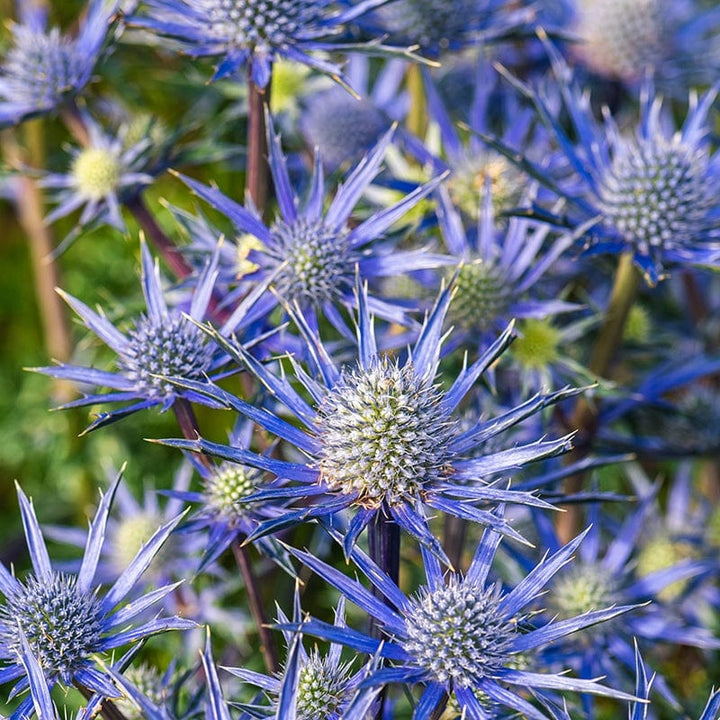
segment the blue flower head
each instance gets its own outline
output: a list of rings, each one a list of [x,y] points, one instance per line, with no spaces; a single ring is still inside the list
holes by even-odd
[[[153,181],[153,176],[144,171],[148,165],[146,156],[151,144],[147,138],[128,146],[125,141],[125,132],[110,137],[89,115],[83,113],[82,117],[88,133],[88,144],[84,147],[71,149],[72,159],[67,173],[49,173],[38,182],[40,186],[54,191],[53,199],[58,205],[46,218],[46,222],[51,223],[83,206],[77,226],[64,242],[63,247],[88,225],[108,224],[121,231],[126,230],[120,207],[121,200],[127,200]]]
[[[68,303],[90,329],[117,354],[117,370],[109,371],[66,364],[40,368],[35,371],[87,385],[110,388],[110,393],[92,393],[63,407],[92,405],[97,403],[130,401],[130,405],[98,416],[86,431],[108,424],[141,409],[160,405],[164,411],[171,407],[179,394],[176,388],[159,377],[165,375],[198,378],[218,368],[223,362],[202,332],[191,321],[204,319],[209,306],[216,277],[217,255],[210,258],[198,279],[186,315],[178,308],[169,308],[161,286],[159,267],[153,260],[144,241],[141,246],[142,264],[142,285],[148,312],[136,318],[132,328],[125,333],[119,331],[103,314],[96,312],[74,297],[63,295]]]
[[[389,130],[393,120],[400,121],[407,108],[407,97],[400,89],[405,74],[406,64],[398,60],[391,60],[380,70],[374,80],[370,81],[371,67],[368,58],[360,55],[352,55],[348,63],[347,74],[351,84],[362,97],[356,99],[336,85],[308,95],[303,103],[304,107],[299,122],[299,129],[310,148],[318,148],[325,169],[332,172],[348,161],[355,161],[374,146],[379,138]]]
[[[197,195],[227,216],[241,236],[249,235],[259,242],[247,258],[255,264],[256,271],[249,279],[272,278],[272,286],[286,302],[298,304],[306,314],[313,315],[318,309],[346,335],[351,334],[344,326],[335,305],[355,306],[354,284],[357,271],[362,280],[371,280],[450,263],[450,258],[420,250],[388,250],[378,248],[382,234],[441,183],[442,175],[419,187],[396,203],[353,225],[350,218],[360,197],[379,172],[385,154],[393,135],[392,127],[348,174],[325,211],[324,170],[317,155],[308,196],[302,207],[295,195],[278,137],[273,134],[269,137],[270,164],[280,212],[269,228],[263,221],[255,208],[240,206],[217,190],[186,177],[180,176]],[[389,302],[373,297],[370,301],[373,313],[403,325],[408,322],[403,311]]]
[[[65,36],[56,28],[47,29],[46,12],[40,4],[20,2],[22,22],[12,25],[14,43],[0,64],[0,127],[20,122],[32,116],[56,110],[68,99],[79,93],[91,79],[102,50],[117,3],[113,0],[91,0],[87,14],[76,37]]]
[[[716,7],[692,0],[573,0],[574,8],[564,16],[575,16],[569,29],[579,37],[571,50],[593,73],[630,84],[638,84],[649,71],[665,89],[676,90],[682,87],[711,82],[720,64],[720,46],[717,40],[717,34],[720,27],[720,13]]]
[[[156,618],[141,621],[142,614],[174,589],[178,583],[158,588],[129,604],[117,607],[130,593],[140,577],[183,516],[178,516],[157,530],[107,591],[101,592],[96,580],[96,571],[105,536],[105,529],[113,498],[121,476],[118,475],[108,492],[102,499],[88,533],[82,565],[76,574],[59,572],[53,568],[32,504],[18,486],[18,495],[24,528],[32,563],[32,571],[21,581],[0,564],[0,589],[5,599],[0,609],[0,680],[14,683],[14,694],[29,687],[32,695],[24,699],[16,712],[20,718],[33,706],[33,698],[41,702],[49,688],[58,683],[69,685],[76,683],[105,697],[117,697],[120,693],[98,664],[97,657],[140,639],[173,629],[187,629],[196,626],[193,622],[177,618]],[[42,676],[28,671],[23,661],[24,642],[38,662]]]
[[[297,428],[273,413],[256,409],[213,384],[177,379],[179,387],[202,394],[248,417],[308,455],[306,463],[282,461],[204,440],[164,440],[166,444],[210,454],[273,472],[278,479],[247,499],[302,500],[299,507],[260,524],[251,539],[312,518],[332,519],[348,508],[356,510],[345,539],[347,551],[367,525],[381,516],[393,518],[404,530],[445,557],[429,528],[423,506],[496,527],[517,538],[514,529],[483,507],[501,501],[549,507],[535,495],[506,490],[487,479],[539,459],[563,453],[571,447],[570,436],[533,442],[475,457],[474,449],[535,411],[578,392],[566,389],[553,394],[536,396],[500,416],[461,430],[456,413],[459,405],[488,367],[498,358],[513,338],[511,325],[475,363],[462,369],[447,391],[441,390],[438,370],[442,343],[442,327],[451,298],[451,289],[445,289],[425,321],[416,342],[402,360],[379,352],[364,290],[358,291],[359,314],[358,323],[359,358],[356,363],[340,367],[332,361],[317,332],[311,329],[300,312],[291,314],[304,336],[318,376],[312,377],[294,361],[296,380],[303,384],[313,401],[310,405],[286,377],[278,377],[238,348],[211,333],[237,361],[247,365],[275,398],[283,403],[304,427]]]
[[[593,681],[572,678],[562,674],[546,674],[518,668],[542,648],[566,636],[627,612],[631,606],[603,609],[539,626],[529,621],[525,608],[533,602],[560,569],[567,565],[582,539],[582,535],[539,562],[510,590],[504,591],[501,584],[490,579],[490,571],[500,540],[499,533],[486,529],[466,574],[452,573],[444,574],[435,556],[423,550],[426,582],[409,597],[366,555],[356,546],[351,557],[377,590],[390,602],[386,605],[361,584],[304,551],[290,549],[291,553],[381,624],[384,636],[378,640],[354,630],[346,630],[315,619],[306,620],[301,627],[302,631],[387,659],[389,665],[370,673],[364,683],[381,686],[395,682],[425,685],[412,717],[428,718],[446,694],[454,696],[468,719],[479,720],[489,717],[479,695],[498,708],[509,708],[535,720],[546,720],[546,715],[522,696],[529,689],[541,696],[545,690],[572,691],[628,699],[632,697]]]
[[[646,83],[640,96],[640,120],[634,134],[622,134],[607,109],[601,121],[595,119],[588,92],[582,93],[573,80],[571,70],[548,43],[565,108],[570,117],[575,141],[561,125],[553,102],[512,77],[511,82],[534,103],[541,119],[552,133],[575,176],[570,184],[564,185],[545,170],[525,158],[521,164],[549,188],[570,201],[565,221],[577,226],[593,218],[600,219],[588,239],[590,253],[630,253],[650,284],[655,284],[662,277],[666,264],[716,264],[720,259],[720,203],[713,190],[719,179],[720,155],[710,149],[711,126],[707,118],[717,95],[717,89],[710,89],[699,99],[693,95],[685,122],[679,130],[667,130],[671,121],[663,112],[662,99],[656,95],[652,85]],[[488,138],[490,143],[517,160],[517,153],[498,141]]]
[[[360,683],[371,669],[366,665],[354,673],[352,669],[353,661],[342,661],[342,644],[332,643],[327,653],[321,653],[316,646],[309,654],[303,645],[301,632],[283,631],[288,647],[288,653],[281,677],[266,676],[243,668],[225,668],[234,675],[247,682],[262,688],[271,701],[271,705],[258,705],[253,708],[258,717],[295,717],[299,720],[344,720]],[[341,596],[335,615],[334,627],[345,630],[345,599]],[[296,592],[292,622],[301,624],[302,617],[298,593]],[[278,621],[282,624],[288,624],[289,620],[279,608]]]
[[[165,36],[180,40],[184,53],[196,57],[221,57],[214,75],[215,80],[234,74],[244,67],[248,68],[252,81],[262,89],[269,83],[273,60],[280,57],[307,65],[337,79],[344,79],[342,68],[335,63],[314,55],[318,51],[333,51],[333,37],[344,34],[346,24],[386,0],[364,0],[354,3],[343,0],[192,0],[146,0],[143,14],[134,17],[133,22]]]

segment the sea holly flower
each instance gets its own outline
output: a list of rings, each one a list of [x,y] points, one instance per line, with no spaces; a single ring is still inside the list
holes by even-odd
[[[132,328],[126,333],[121,332],[102,314],[94,311],[78,299],[63,293],[63,297],[88,327],[117,354],[117,370],[111,371],[65,364],[34,369],[44,374],[92,386],[111,388],[110,393],[91,393],[62,407],[67,408],[109,402],[131,401],[129,405],[98,416],[87,428],[86,432],[113,422],[142,409],[159,405],[163,411],[170,408],[179,396],[195,401],[197,396],[178,391],[176,387],[161,379],[162,374],[198,378],[217,369],[224,362],[204,334],[191,321],[206,318],[216,277],[217,255],[210,257],[198,279],[186,316],[180,309],[168,307],[161,285],[159,268],[143,241],[141,247],[143,292],[148,311],[136,319]]]
[[[30,117],[56,110],[83,90],[91,79],[103,48],[117,4],[114,0],[91,0],[77,37],[62,34],[58,28],[47,29],[47,9],[40,4],[21,1],[17,3],[21,14],[21,22],[13,25],[13,43],[0,65],[0,127],[18,123]]]
[[[474,235],[465,231],[461,215],[451,202],[447,188],[441,187],[437,192],[439,203],[437,211],[439,225],[447,248],[460,265],[455,283],[455,296],[450,307],[449,319],[457,330],[453,338],[455,342],[479,341],[481,350],[489,345],[493,336],[512,319],[546,319],[558,314],[578,309],[578,305],[557,299],[540,299],[537,285],[553,266],[558,257],[570,247],[585,228],[574,234],[565,234],[549,242],[551,235],[551,226],[513,217],[505,227],[496,228],[490,180],[478,200],[482,206]]]
[[[98,123],[85,113],[81,116],[88,135],[88,145],[72,149],[70,166],[67,173],[49,173],[40,179],[38,184],[53,191],[53,199],[57,206],[45,219],[49,224],[83,206],[77,227],[63,243],[63,247],[86,227],[106,223],[121,231],[126,230],[120,207],[121,201],[153,181],[153,176],[144,171],[147,165],[145,157],[152,144],[148,138],[142,139],[136,144],[126,144],[124,131],[115,136],[107,135]]]
[[[188,454],[190,462],[202,481],[202,489],[198,491],[175,489],[168,492],[172,497],[197,506],[197,510],[189,516],[181,529],[182,533],[207,533],[202,559],[195,573],[205,572],[234,542],[240,542],[253,533],[259,524],[284,514],[283,503],[268,501],[253,501],[251,497],[263,489],[268,480],[266,473],[254,467],[226,461],[213,465],[201,462],[194,454]],[[286,552],[271,538],[259,538],[255,544],[262,553],[274,560],[290,574],[294,574]],[[230,436],[230,446],[242,451],[249,451],[253,433],[253,423],[242,417]]]
[[[597,120],[591,106],[589,93],[580,91],[573,79],[571,71],[551,45],[547,44],[563,99],[563,109],[570,117],[573,139],[562,126],[553,102],[521,81],[508,75],[512,84],[534,104],[540,119],[551,133],[574,173],[570,182],[559,179],[495,138],[483,136],[490,145],[512,159],[547,187],[568,201],[566,215],[557,222],[577,227],[594,218],[599,221],[587,236],[587,252],[591,254],[629,252],[651,286],[662,278],[667,264],[716,265],[720,260],[720,204],[712,190],[718,182],[720,156],[710,148],[712,128],[708,116],[717,95],[717,88],[710,89],[699,99],[692,94],[686,120],[678,131],[668,132],[669,120],[662,112],[662,100],[649,82],[645,84],[640,95],[640,120],[634,134],[622,134],[608,110],[604,111],[602,120]]]
[[[357,362],[340,367],[333,362],[321,340],[301,313],[290,312],[306,341],[318,377],[312,377],[294,360],[295,377],[313,399],[310,405],[285,376],[279,377],[241,350],[210,331],[225,350],[253,372],[276,400],[280,401],[301,424],[300,429],[270,411],[255,408],[213,384],[177,379],[178,386],[203,395],[244,415],[297,448],[309,458],[306,462],[282,461],[204,440],[162,440],[167,444],[272,471],[278,479],[247,499],[297,500],[300,506],[274,520],[263,521],[251,538],[312,518],[330,519],[349,508],[355,510],[345,540],[346,553],[366,526],[379,517],[392,518],[400,527],[443,556],[439,543],[430,531],[423,506],[502,529],[504,533],[519,537],[509,525],[481,506],[503,501],[550,507],[531,493],[517,493],[487,480],[540,459],[568,451],[572,436],[540,440],[476,457],[475,449],[538,410],[580,392],[568,389],[534,397],[499,416],[461,431],[455,411],[489,366],[501,355],[514,337],[510,325],[476,362],[463,368],[447,390],[442,390],[438,371],[443,337],[441,332],[453,291],[445,288],[423,324],[417,341],[402,359],[379,353],[365,289],[357,289],[359,312],[357,327],[359,354]]]
[[[142,13],[131,18],[133,23],[180,42],[183,52],[194,57],[220,57],[212,80],[234,75],[246,67],[252,81],[260,88],[266,87],[270,79],[272,62],[280,58],[301,63],[343,82],[345,77],[341,66],[323,56],[325,52],[349,50],[410,54],[399,48],[385,48],[377,43],[332,42],[347,34],[346,25],[387,0],[364,0],[354,3],[343,0],[213,0],[145,0]]]
[[[120,607],[165,541],[181,520],[182,515],[161,526],[136,555],[114,584],[104,593],[96,583],[96,570],[104,539],[108,515],[120,477],[119,473],[107,494],[103,496],[88,534],[82,564],[77,574],[59,572],[53,568],[32,504],[18,486],[17,490],[23,523],[33,570],[21,581],[0,564],[0,589],[5,599],[0,608],[0,677],[4,683],[14,682],[13,695],[30,687],[31,695],[24,699],[17,711],[18,717],[28,717],[33,704],[43,697],[46,689],[58,683],[66,685],[78,684],[105,697],[116,697],[120,694],[97,660],[114,649],[171,629],[188,629],[196,626],[194,622],[175,617],[141,620],[142,614],[175,589],[179,583],[163,586]],[[40,665],[42,678],[27,660],[28,648]]]
[[[616,603],[631,604],[644,604],[635,612],[606,625],[599,626],[586,634],[564,640],[553,649],[548,649],[546,661],[570,664],[586,677],[605,676],[615,686],[621,686],[623,676],[634,667],[634,653],[630,638],[656,645],[663,643],[675,643],[709,649],[717,648],[720,644],[707,629],[683,617],[679,609],[685,593],[690,592],[695,582],[713,572],[712,564],[701,560],[685,559],[668,566],[661,562],[656,563],[656,569],[644,575],[637,572],[638,537],[650,521],[656,494],[655,490],[643,498],[637,508],[625,517],[620,526],[602,516],[596,503],[589,506],[589,518],[592,523],[586,542],[582,544],[577,562],[555,577],[541,603],[549,616],[564,619]],[[548,518],[533,513],[541,545],[553,553],[562,544]],[[658,675],[654,688],[671,702],[675,700],[665,680]],[[678,589],[671,604],[661,600],[663,590],[674,585]],[[611,540],[604,542],[603,527],[611,531]],[[525,568],[533,567],[534,559],[528,558],[522,562]]]
[[[717,7],[704,5],[694,0],[574,0],[574,9],[567,16],[574,16],[569,28],[579,40],[571,46],[571,52],[595,74],[634,85],[643,79],[650,72],[663,87],[673,91],[685,86],[711,83],[720,64],[720,48],[717,43],[717,34],[720,27],[720,14]]]
[[[372,661],[356,672],[352,671],[353,661],[342,661],[342,645],[332,642],[327,653],[321,653],[316,646],[309,654],[302,644],[302,633],[285,630],[283,634],[288,647],[287,659],[281,675],[277,677],[264,675],[244,668],[226,667],[229,672],[245,681],[262,689],[270,701],[270,705],[254,705],[253,710],[257,712],[257,717],[295,717],[299,720],[345,720],[347,711],[355,698],[361,682],[371,670]],[[341,596],[335,614],[334,627],[345,630],[345,599]],[[302,614],[300,610],[299,595],[296,591],[294,605],[293,622],[302,628]],[[288,624],[289,620],[279,608],[278,623]]]
[[[306,552],[289,548],[292,554],[378,622],[384,634],[381,639],[372,638],[357,630],[340,628],[312,618],[304,620],[301,627],[303,633],[317,636],[387,660],[388,666],[377,668],[363,683],[381,686],[391,683],[422,684],[425,688],[412,716],[418,720],[428,717],[446,694],[454,696],[468,719],[479,720],[488,716],[478,694],[495,705],[517,711],[534,720],[546,720],[547,716],[522,696],[528,689],[541,696],[545,690],[582,692],[624,699],[633,697],[593,681],[576,679],[563,674],[548,674],[517,668],[521,654],[526,660],[542,648],[566,636],[627,612],[632,605],[603,609],[539,626],[530,620],[526,610],[558,571],[568,563],[583,537],[584,533],[553,554],[545,557],[511,589],[506,590],[488,578],[501,536],[488,528],[484,533],[466,574],[444,573],[436,557],[422,548],[426,581],[409,597],[358,547],[352,549],[351,558],[373,585],[390,602],[386,605],[361,584]]]
[[[376,212],[357,224],[351,224],[350,218],[360,197],[378,173],[393,133],[391,128],[349,174],[339,187],[326,212],[323,208],[325,192],[324,173],[320,159],[316,156],[310,190],[304,206],[300,208],[292,186],[278,137],[271,133],[269,138],[270,164],[280,212],[271,226],[266,226],[254,208],[239,205],[214,188],[206,186],[190,178],[180,176],[197,195],[228,217],[240,235],[249,234],[261,243],[261,248],[250,252],[248,259],[257,265],[257,270],[246,279],[262,279],[274,272],[273,288],[288,303],[298,303],[308,317],[315,317],[319,309],[345,337],[353,337],[335,305],[355,306],[354,286],[356,269],[363,281],[434,267],[453,262],[449,257],[420,250],[389,250],[377,247],[382,234],[422,199],[438,186],[444,176],[440,176],[419,187],[392,206]],[[369,300],[373,311],[383,318],[406,325],[408,320],[403,310],[389,302],[374,297]]]

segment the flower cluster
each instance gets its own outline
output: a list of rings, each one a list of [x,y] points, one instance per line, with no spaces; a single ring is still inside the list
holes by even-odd
[[[0,414],[0,478],[17,477],[24,545],[2,505],[0,580],[0,714],[18,720],[103,717],[109,720],[479,720],[524,717],[533,720],[719,718],[720,582],[719,380],[720,366],[720,158],[715,132],[718,9],[698,0],[557,0],[78,0],[72,4],[19,2],[0,59],[1,195],[11,251],[18,226],[27,237],[31,263],[4,257],[12,306],[2,367],[22,362],[34,372],[0,384],[13,409]],[[38,306],[42,330],[14,321],[19,308]],[[96,504],[92,478],[111,477]],[[23,337],[46,342],[26,353]],[[49,394],[61,413],[45,415]]]

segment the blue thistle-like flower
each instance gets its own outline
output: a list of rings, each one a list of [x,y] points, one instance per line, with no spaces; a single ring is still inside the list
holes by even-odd
[[[341,659],[342,645],[332,642],[327,653],[321,654],[316,646],[309,654],[302,644],[302,633],[285,630],[284,634],[288,647],[287,659],[281,677],[268,676],[242,668],[225,668],[235,676],[262,689],[270,699],[270,705],[258,705],[253,708],[260,717],[295,717],[299,720],[344,720],[348,717],[347,713],[358,693],[358,687],[370,670],[368,664],[356,672],[352,671],[353,661],[346,662]],[[334,626],[345,630],[345,599],[341,596],[335,614]],[[299,595],[296,591],[292,622],[300,626],[302,619]],[[288,624],[289,620],[282,611],[278,609],[278,623]]]
[[[454,412],[483,373],[499,357],[514,337],[511,325],[471,367],[464,367],[447,391],[440,390],[438,370],[442,341],[442,326],[453,294],[446,288],[420,330],[419,338],[403,360],[379,354],[365,290],[358,290],[359,317],[358,322],[359,359],[356,364],[339,368],[330,358],[320,338],[301,314],[290,311],[305,339],[319,378],[312,378],[294,361],[295,374],[314,401],[310,406],[285,377],[279,377],[213,331],[208,331],[239,362],[248,366],[274,397],[283,403],[305,428],[299,429],[269,411],[256,409],[213,384],[176,379],[177,386],[198,393],[241,413],[299,449],[310,458],[305,463],[282,461],[204,440],[162,440],[166,444],[213,455],[273,472],[278,479],[247,499],[302,500],[300,507],[260,524],[251,539],[312,518],[331,518],[347,508],[356,509],[345,540],[348,551],[364,528],[379,515],[393,518],[403,529],[444,556],[438,542],[429,529],[423,506],[496,527],[515,537],[519,536],[509,525],[481,506],[503,501],[550,507],[534,495],[504,489],[486,479],[539,459],[568,451],[572,436],[533,442],[475,457],[474,449],[539,409],[573,395],[579,391],[565,389],[555,393],[536,396],[500,416],[461,431]]]
[[[260,242],[260,247],[249,252],[248,259],[256,265],[256,271],[247,280],[272,278],[272,286],[287,303],[298,303],[308,317],[314,317],[319,309],[346,337],[353,334],[345,325],[335,305],[355,306],[354,288],[356,270],[363,281],[434,267],[453,262],[449,257],[420,250],[382,250],[372,246],[390,226],[439,185],[442,175],[419,187],[395,204],[376,213],[353,227],[349,221],[356,204],[364,191],[379,172],[383,157],[392,139],[392,128],[347,176],[335,195],[327,211],[323,212],[324,194],[324,173],[320,159],[316,157],[309,195],[301,210],[292,186],[278,136],[269,133],[270,162],[280,213],[272,225],[267,228],[254,208],[240,206],[217,190],[186,177],[180,176],[195,193],[229,218],[239,234],[249,234]],[[408,320],[403,310],[389,302],[371,297],[371,310],[381,317],[402,324],[407,324]]]
[[[569,29],[578,36],[578,42],[570,49],[591,71],[599,75],[632,84],[642,80],[649,71],[663,87],[672,90],[712,82],[720,64],[720,46],[717,35],[720,24],[720,14],[717,7],[705,7],[693,0],[573,0],[574,8],[566,16],[574,16]]]
[[[117,3],[112,0],[91,0],[77,37],[64,36],[57,28],[47,29],[47,11],[39,4],[18,2],[23,22],[12,26],[14,41],[6,56],[0,64],[0,126],[11,125],[33,116],[50,112],[57,109],[67,100],[79,93],[91,79],[103,47]]]
[[[181,0],[146,0],[142,14],[133,17],[131,22],[181,42],[184,53],[196,57],[221,57],[212,80],[230,76],[246,66],[253,82],[262,89],[269,83],[273,59],[283,58],[301,63],[344,82],[342,67],[329,60],[316,56],[315,52],[352,49],[357,46],[353,43],[333,44],[332,39],[344,34],[346,24],[387,0],[363,0],[353,3],[342,0]],[[376,43],[375,51],[382,49]]]
[[[137,318],[132,328],[124,335],[103,315],[94,311],[74,297],[64,294],[64,298],[87,326],[117,354],[117,371],[108,371],[66,364],[33,369],[44,374],[98,387],[108,387],[112,392],[89,394],[62,407],[84,406],[107,402],[135,401],[120,409],[99,415],[87,428],[86,432],[115,421],[141,409],[160,405],[163,411],[171,407],[178,396],[198,399],[180,391],[161,377],[171,375],[197,379],[217,369],[224,362],[205,335],[191,321],[204,319],[209,306],[216,277],[217,254],[208,259],[193,294],[187,316],[178,308],[168,308],[161,286],[159,268],[143,241],[141,245],[142,267],[142,285],[148,312]],[[236,311],[235,326],[242,327],[241,312]]]
[[[571,71],[552,46],[548,45],[566,110],[571,119],[574,141],[562,126],[553,103],[517,79],[508,76],[511,82],[534,103],[541,120],[552,133],[575,176],[567,184],[526,158],[518,160],[517,152],[496,139],[484,136],[489,143],[515,161],[554,192],[566,198],[569,203],[567,215],[558,221],[578,227],[594,217],[600,221],[588,235],[588,253],[630,253],[650,284],[658,283],[667,264],[690,264],[713,265],[720,261],[720,204],[711,189],[718,183],[720,155],[711,151],[708,116],[717,95],[717,88],[708,91],[699,99],[691,95],[690,108],[682,128],[671,133],[666,130],[669,120],[662,115],[662,101],[648,82],[640,95],[640,121],[634,135],[623,135],[607,110],[601,122],[595,119],[588,93],[581,93],[573,80]]]
[[[646,603],[636,611],[608,625],[599,626],[588,634],[563,641],[554,649],[549,649],[547,660],[570,664],[586,677],[607,676],[613,685],[619,685],[624,674],[634,666],[631,637],[652,643],[676,643],[709,649],[720,647],[720,642],[706,629],[683,616],[679,609],[683,597],[693,589],[698,581],[713,571],[712,563],[686,557],[669,565],[656,556],[654,568],[642,575],[637,571],[638,537],[650,521],[656,494],[655,490],[643,498],[637,508],[618,526],[602,517],[596,503],[590,506],[590,519],[593,524],[576,563],[555,578],[543,600],[543,606],[552,617],[566,618],[615,603],[631,604]],[[553,552],[562,545],[549,519],[535,512],[534,516],[542,545]],[[655,687],[670,703],[675,701],[664,679],[657,676]],[[663,590],[674,585],[677,591],[670,603],[662,602]],[[603,542],[602,527],[607,527],[612,533],[609,542]],[[522,565],[530,568],[535,560],[527,559]]]
[[[18,717],[26,717],[34,702],[42,702],[48,688],[59,682],[68,685],[76,683],[105,697],[117,697],[120,693],[98,664],[96,657],[140,639],[173,629],[195,628],[195,623],[184,619],[156,617],[147,621],[138,620],[141,614],[175,589],[179,582],[159,588],[122,607],[117,607],[128,595],[170,534],[181,520],[180,515],[159,528],[139,551],[114,584],[104,594],[96,584],[96,570],[104,539],[108,515],[120,477],[119,473],[107,494],[103,496],[88,534],[82,564],[77,574],[62,573],[53,569],[32,504],[18,486],[17,490],[24,528],[33,568],[22,582],[0,565],[0,590],[6,599],[0,608],[0,678],[4,683],[16,681],[13,694],[30,687],[31,695],[23,700],[16,712]],[[27,655],[24,642],[38,662],[43,678],[29,671],[23,657]]]
[[[385,605],[361,584],[304,551],[289,549],[292,554],[379,622],[384,634],[381,639],[371,638],[358,631],[341,629],[316,619],[306,619],[301,626],[302,631],[386,659],[390,665],[371,672],[363,684],[381,686],[394,682],[410,684],[422,683],[425,688],[412,716],[417,719],[429,717],[446,693],[455,697],[466,717],[478,720],[489,716],[475,693],[480,693],[492,703],[515,710],[534,720],[546,720],[546,716],[521,695],[528,688],[541,696],[544,690],[574,691],[627,699],[631,696],[589,680],[581,680],[558,674],[545,674],[517,668],[519,655],[526,657],[566,636],[627,612],[632,606],[613,607],[538,626],[530,622],[523,610],[534,601],[557,572],[569,562],[585,533],[544,559],[510,590],[504,591],[499,583],[490,581],[489,574],[500,540],[499,533],[486,529],[466,574],[451,573],[444,575],[436,556],[422,549],[427,582],[409,597],[366,555],[357,547],[350,553],[353,561],[391,605]]]
[[[87,226],[106,223],[121,231],[126,230],[120,207],[120,201],[129,197],[153,182],[153,176],[145,171],[147,165],[145,156],[150,147],[150,141],[146,138],[135,144],[126,146],[125,131],[113,137],[106,134],[100,126],[84,112],[82,118],[88,133],[88,143],[85,147],[72,149],[70,167],[67,173],[48,173],[37,183],[42,187],[51,189],[57,206],[45,219],[49,224],[83,206],[77,226],[63,243],[62,248]]]
[[[450,319],[458,330],[455,336],[456,341],[478,340],[481,348],[487,347],[492,337],[513,318],[522,319],[545,319],[558,314],[578,309],[578,305],[556,299],[540,300],[537,285],[560,255],[570,247],[582,231],[574,235],[566,234],[548,243],[550,226],[512,217],[506,227],[496,228],[490,181],[487,181],[479,202],[483,205],[478,217],[477,232],[473,235],[465,231],[460,213],[451,202],[448,191],[444,188],[439,189],[438,220],[446,246],[461,265],[455,282],[456,294],[450,309]]]

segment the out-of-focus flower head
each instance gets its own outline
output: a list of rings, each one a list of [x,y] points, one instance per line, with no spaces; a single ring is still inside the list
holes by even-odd
[[[535,15],[528,3],[511,3],[504,0],[396,0],[380,5],[377,10],[359,19],[358,24],[375,36],[388,35],[392,43],[416,46],[421,54],[431,57],[439,57],[450,51],[457,51],[467,47],[504,40],[521,33],[527,34],[533,23]]]
[[[407,110],[407,94],[400,92],[406,64],[398,60],[390,60],[379,72],[370,86],[370,64],[368,58],[358,55],[352,55],[348,63],[347,74],[352,87],[361,95],[357,99],[336,86],[310,94],[303,101],[304,108],[299,121],[300,130],[307,144],[318,151],[325,169],[332,172],[348,161],[355,161],[374,146],[379,138],[389,130],[393,121],[400,121]]]
[[[570,51],[595,74],[630,84],[638,84],[649,72],[663,89],[675,93],[692,85],[706,84],[713,81],[720,66],[720,10],[712,4],[705,7],[696,0],[574,0],[574,16],[569,28],[579,40],[570,46]]]
[[[23,0],[18,3],[20,14],[20,22],[12,25],[13,43],[0,64],[0,127],[21,122],[27,118],[56,110],[83,90],[90,80],[100,57],[118,2],[114,0],[91,0],[86,16],[81,22],[78,36],[72,37],[61,33],[58,28],[47,28],[47,10],[39,3]]]
[[[149,174],[147,155],[151,147],[150,138],[143,138],[131,145],[126,142],[126,127],[116,136],[107,135],[99,124],[87,114],[82,113],[83,123],[88,133],[88,142],[85,147],[72,147],[70,167],[66,173],[49,173],[42,177],[38,184],[53,191],[52,200],[58,205],[46,218],[46,222],[51,223],[83,207],[76,227],[62,244],[58,251],[63,248],[84,229],[106,223],[121,231],[126,230],[121,211],[121,201],[132,198],[153,181],[153,175]]]
[[[655,568],[642,575],[637,571],[638,537],[646,526],[654,508],[656,488],[618,525],[610,517],[602,515],[597,503],[589,505],[589,519],[592,523],[587,540],[581,547],[578,561],[554,579],[542,604],[550,616],[562,619],[593,611],[615,604],[645,604],[634,612],[582,635],[564,640],[557,647],[548,649],[546,661],[565,665],[569,663],[585,677],[606,676],[614,687],[623,687],[623,676],[634,668],[632,638],[651,643],[678,643],[703,648],[717,648],[720,644],[710,631],[682,615],[676,606],[684,594],[691,592],[695,581],[713,571],[710,563],[690,558],[680,559],[669,566],[659,562]],[[542,546],[552,552],[561,546],[550,519],[533,513]],[[654,688],[671,702],[676,701],[665,680],[658,675]],[[663,590],[672,586],[678,590],[671,603],[662,602]],[[530,568],[536,559],[528,557],[523,566]],[[607,530],[610,538],[606,538],[603,530]]]

